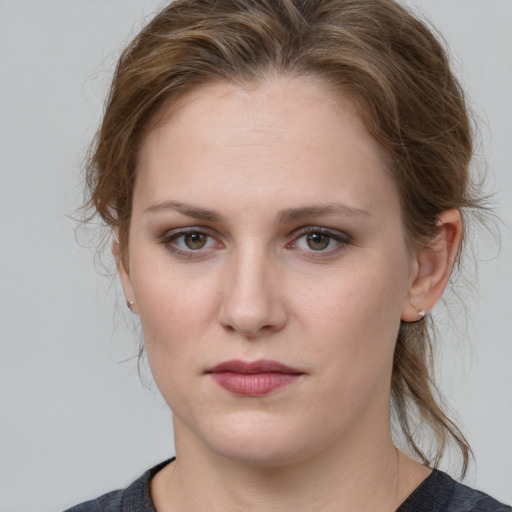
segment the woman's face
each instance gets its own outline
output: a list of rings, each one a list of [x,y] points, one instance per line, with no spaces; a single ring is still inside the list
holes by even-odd
[[[190,446],[236,459],[263,464],[275,464],[306,459],[328,448],[333,450],[389,435],[389,398],[394,346],[403,310],[408,300],[415,266],[406,249],[398,194],[378,149],[348,100],[336,98],[310,79],[280,77],[247,87],[224,83],[206,85],[187,95],[170,117],[151,132],[143,145],[134,193],[128,252],[129,267],[120,271],[127,298],[135,300],[134,311],[140,314],[150,363],[156,383],[173,412],[177,447]]]

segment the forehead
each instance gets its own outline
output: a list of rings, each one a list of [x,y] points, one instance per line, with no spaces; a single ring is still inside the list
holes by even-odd
[[[194,197],[203,202],[212,202],[215,193],[236,192],[240,200],[262,206],[271,197],[280,199],[292,207],[301,202],[318,203],[319,199],[336,202],[341,199],[349,205],[355,201],[366,204],[353,205],[360,208],[381,201],[383,192],[391,192],[391,198],[397,199],[396,191],[386,170],[382,151],[366,129],[349,98],[334,94],[316,80],[299,77],[272,77],[257,84],[243,85],[225,82],[213,83],[199,87],[186,95],[163,115],[146,138],[141,150],[134,202],[166,200],[168,195]]]
[[[154,138],[168,129],[176,128],[185,136],[187,130],[199,134],[207,123],[206,129],[219,138],[229,134],[229,128],[236,132],[239,139],[251,132],[254,137],[258,134],[271,136],[276,142],[283,141],[286,134],[295,135],[301,132],[305,139],[317,142],[313,125],[309,131],[306,125],[325,124],[333,120],[337,114],[352,126],[349,132],[344,135],[350,137],[364,134],[366,138],[371,139],[348,95],[336,93],[320,78],[302,76],[269,74],[257,81],[241,82],[215,81],[196,87],[173,102],[164,106],[149,125],[148,134]],[[142,156],[147,145],[144,143]],[[318,136],[326,134],[316,132]],[[227,144],[233,140],[224,140]]]

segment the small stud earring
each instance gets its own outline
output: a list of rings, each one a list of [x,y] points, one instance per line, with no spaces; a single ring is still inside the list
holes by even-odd
[[[421,318],[425,317],[425,313],[426,314],[424,310],[422,310],[418,312],[419,317]]]
[[[133,305],[136,303],[132,300],[128,300],[130,301],[127,301],[127,307],[131,310]]]

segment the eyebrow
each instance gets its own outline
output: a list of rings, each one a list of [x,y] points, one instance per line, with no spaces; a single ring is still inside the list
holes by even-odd
[[[284,223],[288,223],[305,218],[317,217],[329,215],[341,215],[346,217],[361,216],[371,216],[370,213],[364,210],[351,207],[342,204],[332,203],[325,205],[313,205],[287,209],[281,211],[278,216],[279,220]]]
[[[296,208],[290,208],[282,210],[278,214],[278,220],[283,223],[290,223],[305,218],[318,217],[328,215],[341,215],[346,217],[361,216],[371,216],[369,212],[342,204],[333,203],[325,205],[308,205]],[[154,213],[167,210],[174,210],[186,216],[201,220],[213,222],[219,222],[224,220],[223,216],[214,210],[202,208],[171,200],[155,204],[145,209],[144,213]]]
[[[144,213],[154,213],[171,209],[187,216],[201,220],[205,220],[213,222],[218,222],[223,220],[223,216],[213,210],[197,207],[183,203],[174,201],[167,201],[155,204],[145,209]]]

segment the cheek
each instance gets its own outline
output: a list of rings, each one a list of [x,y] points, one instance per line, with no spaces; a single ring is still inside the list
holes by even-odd
[[[181,276],[170,268],[160,267],[140,272],[134,276],[136,297],[139,305],[139,312],[149,359],[154,372],[161,367],[173,367],[175,372],[177,360],[192,359],[197,352],[204,332],[212,323],[215,317],[218,295],[213,284],[206,279],[195,279],[188,276]]]
[[[368,264],[344,269],[338,273],[333,273],[315,287],[310,287],[303,303],[303,310],[309,315],[318,315],[323,317],[326,328],[330,325],[339,327],[340,322],[350,325],[359,324],[369,327],[381,325],[383,321],[391,320],[394,325],[399,318],[404,298],[406,294],[406,279],[402,270],[394,271],[384,265],[372,265]]]
[[[317,303],[317,319],[321,315],[322,322],[318,324],[317,339],[319,343],[318,358],[319,367],[323,368],[327,387],[322,394],[328,402],[327,407],[334,408],[340,416],[349,418],[353,414],[355,418],[373,402],[381,413],[387,411],[395,345],[400,322],[400,313],[399,300],[389,295],[389,281],[376,280],[376,274],[365,273],[364,277],[355,273],[338,285],[336,294],[331,294],[331,300]]]
[[[406,292],[406,277],[400,264],[390,265],[381,264],[373,265],[362,265],[361,270],[355,267],[333,275],[322,287],[316,287],[304,296],[298,317],[301,328],[309,333],[304,342],[314,336],[320,353],[327,364],[331,361],[342,367],[349,373],[361,370],[368,371],[379,371],[379,367],[388,370],[393,358],[394,347],[400,323],[402,305]],[[402,281],[404,286],[398,286]]]

